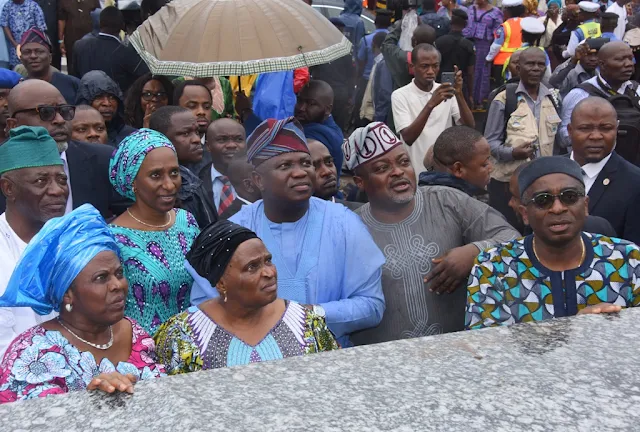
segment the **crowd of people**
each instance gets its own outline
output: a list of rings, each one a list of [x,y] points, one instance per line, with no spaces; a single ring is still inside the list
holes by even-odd
[[[381,342],[589,313],[611,313],[640,304],[640,167],[640,92],[636,80],[634,10],[626,0],[611,3],[503,0],[501,7],[484,0],[465,5],[448,0],[376,12],[375,31],[365,35],[360,1],[346,0],[343,14],[330,20],[354,44],[352,53],[329,64],[256,76],[195,78],[154,76],[127,41],[123,14],[114,6],[59,1],[58,8],[41,9],[34,0],[10,0],[0,14],[9,49],[5,68],[0,69],[0,332],[0,403],[81,390],[132,392],[138,380],[285,358]],[[144,0],[143,20],[157,12],[165,2]],[[51,12],[57,19],[58,45],[48,37]],[[68,73],[55,63],[56,52],[66,56]]]

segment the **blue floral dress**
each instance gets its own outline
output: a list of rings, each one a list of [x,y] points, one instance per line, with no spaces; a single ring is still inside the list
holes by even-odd
[[[154,378],[164,375],[164,367],[156,363],[155,345],[153,340],[134,320],[130,320],[132,327],[132,345],[130,357],[127,362],[121,362],[115,365],[105,357],[98,365],[92,353],[87,351],[81,352],[66,339],[59,331],[47,330],[41,326],[35,326],[19,335],[10,345],[0,366],[0,403],[11,402],[79,390],[85,390],[93,378],[103,373],[119,372],[123,374],[132,374],[139,380]]]
[[[194,217],[183,209],[175,209],[176,219],[174,225],[163,231],[146,231],[110,225],[110,229],[120,247],[125,275],[130,283],[125,309],[125,315],[134,319],[150,334],[154,335],[159,326],[173,316],[185,310],[190,304],[190,296],[193,279],[184,266],[185,257],[200,230]]]
[[[47,29],[43,12],[39,5],[34,0],[26,0],[21,4],[14,3],[13,1],[9,0],[5,5],[0,16],[0,25],[3,27],[9,27],[14,39],[19,44],[24,33],[31,28],[35,27],[45,33]],[[10,63],[11,69],[21,62],[17,56],[16,49],[7,38],[7,46],[10,56]]]

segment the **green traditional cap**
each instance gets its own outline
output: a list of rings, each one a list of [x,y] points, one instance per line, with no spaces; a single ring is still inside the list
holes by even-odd
[[[0,174],[10,171],[24,168],[48,166],[63,165],[55,140],[51,137],[46,129],[42,127],[21,126],[10,131],[10,138],[0,146]]]

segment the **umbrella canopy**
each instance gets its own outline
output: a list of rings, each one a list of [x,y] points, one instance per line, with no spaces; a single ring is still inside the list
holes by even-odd
[[[143,23],[131,36],[130,41],[155,75],[181,75],[199,77],[254,74],[287,70],[331,62],[350,53],[351,44],[335,26],[318,12],[301,0],[174,0]]]

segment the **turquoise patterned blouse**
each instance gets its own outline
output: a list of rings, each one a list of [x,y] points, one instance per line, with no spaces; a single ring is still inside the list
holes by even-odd
[[[125,309],[125,315],[137,321],[150,335],[154,335],[159,326],[173,316],[189,307],[190,303],[190,295],[193,279],[184,267],[185,257],[200,230],[194,217],[189,213],[181,209],[176,209],[176,222],[166,231],[146,231],[110,225],[110,229],[120,247],[125,275],[130,283]]]

